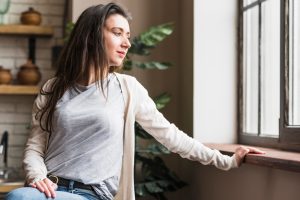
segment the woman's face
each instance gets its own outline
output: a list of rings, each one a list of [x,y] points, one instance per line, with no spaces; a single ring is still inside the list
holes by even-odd
[[[117,14],[113,14],[108,17],[105,23],[104,31],[103,33],[104,35],[105,47],[110,66],[120,66],[122,63],[127,53],[127,52],[131,45],[129,40],[130,36],[130,31],[129,24],[126,18],[125,18],[121,15]]]

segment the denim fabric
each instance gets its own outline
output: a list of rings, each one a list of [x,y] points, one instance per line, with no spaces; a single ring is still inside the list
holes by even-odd
[[[94,191],[90,190],[81,189],[77,188],[73,188],[73,185],[71,180],[69,187],[67,187],[59,186],[56,191],[56,195],[55,199],[51,198],[47,198],[45,194],[39,191],[38,189],[30,187],[24,187],[16,189],[8,193],[5,198],[7,200],[103,200],[107,198],[103,198],[99,197]]]

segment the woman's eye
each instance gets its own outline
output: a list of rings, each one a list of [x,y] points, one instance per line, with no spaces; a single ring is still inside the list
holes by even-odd
[[[121,33],[119,32],[115,32],[113,33],[117,36],[121,36]]]

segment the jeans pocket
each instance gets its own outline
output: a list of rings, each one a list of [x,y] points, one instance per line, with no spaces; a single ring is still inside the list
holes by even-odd
[[[114,198],[114,197],[108,189],[104,183],[101,184],[96,186],[92,186],[92,187],[94,191],[101,199],[106,200],[113,200]]]

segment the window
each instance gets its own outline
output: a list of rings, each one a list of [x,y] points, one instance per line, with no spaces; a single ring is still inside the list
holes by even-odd
[[[239,96],[239,143],[279,148],[300,151],[300,0],[240,0],[239,18],[240,20],[239,27]]]

